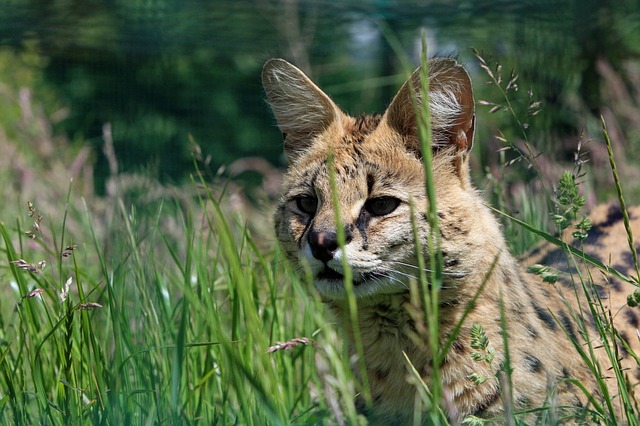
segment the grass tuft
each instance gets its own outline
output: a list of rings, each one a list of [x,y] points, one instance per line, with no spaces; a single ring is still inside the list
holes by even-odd
[[[39,223],[25,239],[22,217],[11,228],[0,222],[3,262],[0,275],[5,282],[13,281],[15,290],[6,290],[0,308],[0,390],[0,422],[7,424],[146,424],[151,423],[194,424],[208,423],[283,424],[297,418],[299,422],[315,421],[339,414],[355,425],[358,417],[353,406],[350,374],[341,355],[340,342],[326,325],[325,310],[275,252],[264,252],[241,217],[232,214],[228,202],[197,176],[202,192],[193,192],[192,200],[181,204],[160,203],[154,215],[142,215],[135,202],[117,199],[115,226],[108,235],[102,232],[88,206],[78,235],[65,228],[64,214],[60,227],[53,233],[44,213],[36,213],[37,202],[30,204],[25,218]],[[295,342],[317,342],[297,345],[289,350],[269,353],[269,349],[293,336],[309,336]],[[165,227],[169,221],[179,226],[172,228]],[[321,377],[333,383],[329,389]]]

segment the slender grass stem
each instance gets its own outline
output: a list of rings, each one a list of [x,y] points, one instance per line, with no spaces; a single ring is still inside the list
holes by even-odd
[[[615,184],[617,194],[623,216],[623,220],[627,235],[627,239],[630,251],[633,257],[633,260],[636,272],[636,283],[640,285],[640,270],[638,262],[638,257],[635,245],[633,239],[633,235],[631,230],[629,217],[624,198],[621,184],[614,156],[612,144],[606,127],[606,123],[603,116],[601,118],[603,134],[606,143],[609,160]]]
[[[361,393],[367,406],[371,406],[372,402],[371,392],[365,360],[361,334],[358,318],[358,312],[357,301],[354,293],[352,272],[349,264],[345,246],[346,245],[344,223],[342,220],[340,208],[339,192],[336,181],[336,172],[333,154],[330,154],[327,160],[334,211],[337,237],[339,246],[342,251],[342,255],[341,259],[344,278],[344,283],[347,300],[348,316],[350,324],[348,325],[352,331],[354,339],[354,344],[358,358],[358,364],[362,388]]]

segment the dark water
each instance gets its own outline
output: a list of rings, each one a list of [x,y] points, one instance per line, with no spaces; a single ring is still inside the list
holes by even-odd
[[[605,60],[617,71],[640,58],[640,18],[638,2],[586,1],[334,1],[95,1],[4,1],[0,6],[0,49],[34,53],[44,60],[38,64],[42,86],[54,91],[59,102],[69,107],[70,115],[54,128],[74,141],[95,145],[98,174],[108,173],[101,151],[103,125],[110,122],[117,154],[124,171],[152,165],[162,179],[179,179],[192,168],[187,143],[191,137],[211,156],[214,165],[228,164],[243,156],[259,156],[279,165],[281,140],[264,101],[258,79],[263,61],[272,56],[285,57],[310,73],[340,104],[357,113],[382,110],[400,83],[400,55],[406,55],[415,65],[419,56],[421,31],[426,32],[430,53],[456,54],[473,72],[479,96],[485,96],[484,76],[471,52],[472,46],[501,62],[505,71],[516,68],[521,87],[531,89],[547,106],[538,120],[542,143],[552,135],[577,133],[584,124],[566,104],[579,102],[581,109],[597,115],[602,103],[602,78],[597,69],[598,61]]]

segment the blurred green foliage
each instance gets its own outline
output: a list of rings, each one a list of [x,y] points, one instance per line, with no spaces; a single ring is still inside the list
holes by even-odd
[[[625,63],[638,60],[640,53],[640,11],[636,1],[490,1],[465,2],[453,1],[378,0],[333,2],[314,0],[199,1],[159,0],[155,2],[67,0],[53,2],[40,0],[6,1],[0,6],[0,82],[17,87],[31,87],[46,108],[68,107],[66,118],[54,123],[54,131],[80,144],[91,143],[96,153],[96,189],[101,192],[110,169],[101,149],[103,124],[110,122],[120,170],[146,169],[164,180],[179,180],[190,168],[189,138],[201,145],[214,168],[246,156],[260,156],[277,165],[282,163],[280,136],[264,100],[259,77],[262,64],[268,57],[283,56],[302,67],[347,109],[354,113],[382,111],[402,80],[399,56],[388,40],[397,37],[409,58],[416,64],[420,28],[426,28],[432,54],[457,53],[475,74],[478,98],[495,98],[495,93],[481,83],[486,79],[468,47],[493,54],[508,76],[512,68],[519,72],[522,96],[514,98],[514,108],[527,118],[530,90],[543,107],[529,131],[538,148],[556,153],[569,153],[579,134],[591,125],[589,116],[599,118],[602,106],[602,74],[598,69],[599,61],[606,61],[630,89],[634,83],[625,72]],[[507,137],[520,137],[508,114],[494,114],[488,125],[480,126],[484,141],[499,128]],[[3,127],[17,118],[10,114],[0,118]],[[637,147],[639,132],[630,132],[630,143]]]

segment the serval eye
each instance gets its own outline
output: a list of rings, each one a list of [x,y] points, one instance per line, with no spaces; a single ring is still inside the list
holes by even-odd
[[[318,199],[314,197],[304,196],[296,198],[296,205],[303,213],[311,215],[315,214],[317,207],[318,203]]]
[[[394,211],[400,204],[400,200],[396,198],[392,197],[381,197],[368,200],[365,204],[365,208],[367,212],[374,216],[382,216],[387,215]]]

